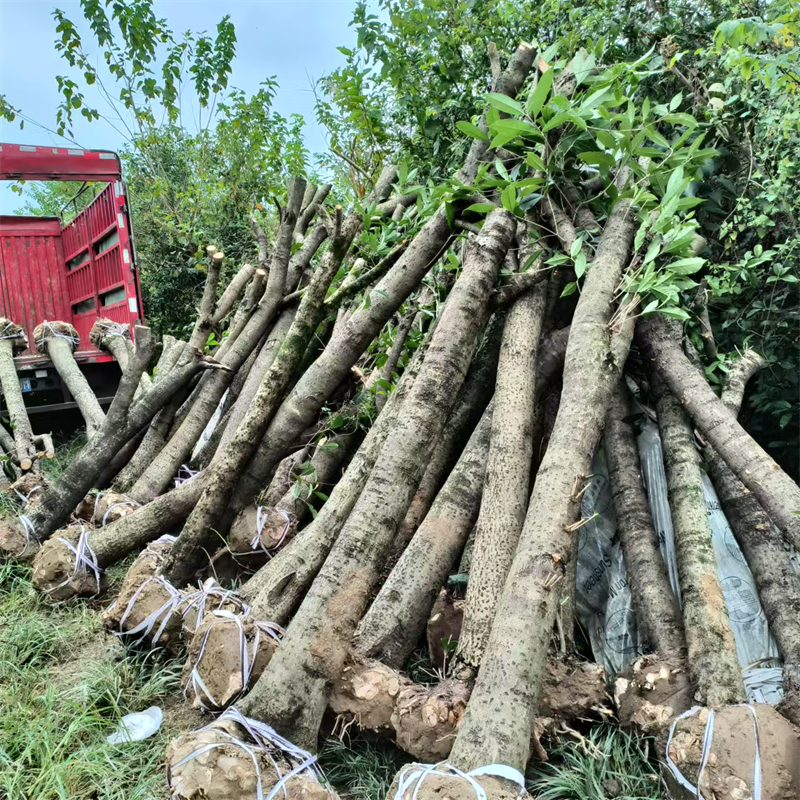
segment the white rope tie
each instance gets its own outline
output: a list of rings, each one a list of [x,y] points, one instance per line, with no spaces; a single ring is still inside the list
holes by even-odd
[[[11,321],[7,321],[0,335],[0,340],[12,340],[22,338],[25,336],[24,330]],[[8,329],[15,327],[19,328],[16,333],[7,334]]]
[[[180,467],[177,475],[174,479],[174,484],[175,488],[190,480],[199,474],[199,470],[193,470],[183,463]]]
[[[98,320],[95,324],[96,326],[104,331],[102,338],[109,338],[115,336],[125,338],[126,334],[127,326],[111,321],[106,321]]]
[[[237,627],[239,639],[238,645],[241,674],[241,690],[236,693],[235,700],[249,690],[253,668],[257,657],[262,631],[275,640],[278,645],[282,645],[282,638],[285,632],[280,626],[270,622],[255,621],[255,635],[251,652],[249,654],[242,617],[226,610],[216,610],[210,613],[222,623],[233,622]],[[215,699],[202,679],[199,670],[205,651],[206,645],[215,623],[212,623],[206,630],[202,640],[200,649],[189,677],[185,683],[183,693],[185,698],[191,685],[198,703],[204,711],[212,712],[222,707],[222,704]],[[202,699],[204,694],[212,706],[206,706]]]
[[[466,781],[471,787],[475,793],[477,800],[487,800],[487,796],[485,791],[475,778],[485,775],[496,776],[514,783],[519,786],[519,797],[525,793],[524,776],[516,769],[507,765],[499,764],[487,765],[465,773],[447,762],[441,762],[436,764],[429,764],[413,763],[405,765],[398,774],[398,786],[392,800],[401,800],[407,791],[414,787],[411,800],[416,800],[421,787],[424,781],[428,776],[433,775],[452,778],[457,777]]]
[[[120,630],[113,633],[117,636],[134,636],[140,633],[140,640],[148,637],[157,623],[161,618],[161,622],[152,641],[153,646],[157,643],[163,633],[166,626],[185,598],[179,591],[161,576],[150,576],[136,590],[129,601],[119,623]],[[124,624],[145,587],[153,582],[159,583],[166,590],[168,597],[166,601],[132,629],[127,631],[122,628]],[[109,612],[116,606],[116,600],[108,610]]]
[[[13,489],[15,493],[22,503],[24,507],[29,504],[31,495],[38,491],[42,489],[42,485],[36,485],[25,495],[17,489]]]
[[[75,556],[75,566],[72,574],[56,586],[46,590],[48,594],[52,593],[72,582],[80,574],[85,579],[90,571],[93,573],[97,587],[97,591],[93,596],[99,595],[101,588],[101,582],[100,575],[105,572],[97,563],[96,555],[88,542],[89,531],[81,524],[81,531],[76,546],[62,537],[56,537],[56,541],[63,543]]]
[[[241,726],[251,738],[251,742],[247,743],[229,733],[212,722],[197,732],[208,730],[212,727],[228,741],[206,744],[186,756],[172,766],[173,770],[209,751],[230,743],[246,752],[253,762],[257,780],[256,788],[258,800],[272,800],[279,791],[283,791],[286,797],[285,783],[292,777],[304,772],[327,789],[328,793],[332,796],[323,772],[319,766],[316,757],[278,734],[273,728],[266,724],[245,716],[234,707],[230,707],[216,721],[230,720]],[[261,772],[257,757],[259,753],[267,757],[272,764],[279,779],[265,798]],[[287,759],[293,768],[284,775],[272,754],[278,754]]]
[[[113,504],[108,508],[103,516],[101,528],[107,526],[108,517],[115,509],[123,507],[131,507],[136,508],[141,506],[141,504],[131,498],[126,498],[126,499]]]
[[[256,510],[256,534],[250,542],[250,548],[251,552],[259,549],[266,554],[269,559],[273,558],[273,551],[280,547],[284,542],[290,529],[292,520],[288,513],[281,509],[275,509],[273,510],[284,518],[284,525],[279,538],[276,542],[269,547],[264,546],[262,536],[269,516],[262,506],[258,506]],[[251,553],[243,552],[231,552],[232,555],[248,555]]]
[[[700,787],[701,778],[707,766],[710,757],[713,738],[715,711],[708,709],[708,717],[704,731],[701,761],[696,780],[696,785],[692,784],[682,773],[676,763],[671,759],[669,751],[678,722],[683,719],[694,715],[703,709],[699,706],[695,706],[677,717],[672,723],[666,745],[666,763],[672,774],[679,784],[700,800],[704,800]],[[754,744],[755,744],[753,786],[752,800],[761,800],[762,775],[758,731],[758,722],[756,712],[752,705],[743,703],[732,706],[747,708],[753,716]]]

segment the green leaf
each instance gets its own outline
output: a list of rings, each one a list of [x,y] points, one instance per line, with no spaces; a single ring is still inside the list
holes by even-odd
[[[662,242],[660,237],[656,235],[651,242],[646,253],[643,263],[645,265],[654,260],[660,254]]]
[[[647,304],[647,306],[641,311],[642,315],[646,315],[652,313],[658,306],[658,300],[654,300]]]
[[[676,307],[666,307],[660,309],[660,313],[662,313],[666,316],[685,321],[691,319],[690,315],[683,309]]]
[[[583,240],[581,236],[577,236],[574,240],[571,245],[570,250],[570,257],[574,259],[580,253],[583,246]]]
[[[539,171],[544,172],[546,171],[545,166],[540,157],[536,154],[532,152],[528,152],[526,155],[526,163],[535,170]]]
[[[678,92],[672,99],[669,104],[669,110],[672,112],[676,110],[680,105],[683,98],[682,93]]]
[[[665,200],[674,195],[681,193],[685,187],[684,186],[684,174],[683,167],[679,166],[672,172],[668,181],[664,196]]]
[[[598,151],[594,151],[592,152],[578,153],[578,158],[587,164],[594,165],[612,166],[617,162],[613,155]]]
[[[667,265],[667,269],[671,272],[681,275],[688,275],[693,274],[702,268],[705,263],[705,259],[701,257],[691,257],[678,260]]]
[[[506,210],[513,213],[517,203],[516,190],[514,184],[510,184],[501,192],[501,199],[502,207]]]
[[[513,115],[524,116],[524,110],[519,102],[503,94],[494,93],[489,93],[484,96],[487,102],[492,106],[500,111]]]
[[[472,138],[484,141],[490,141],[489,135],[472,123],[464,121],[458,121],[455,126],[463,133]]]
[[[472,211],[478,213],[487,213],[492,211],[497,208],[495,205],[486,203],[477,203],[469,206],[464,210],[465,212]]]
[[[571,121],[574,115],[570,112],[564,112],[554,116],[544,125],[543,130],[545,132]]]
[[[584,251],[580,251],[575,259],[574,266],[576,276],[579,280],[583,276],[586,271],[587,267],[586,255],[585,255]]]
[[[577,289],[577,282],[571,282],[566,285],[562,291],[560,297],[566,297],[572,295]]]
[[[534,118],[540,114],[552,86],[554,70],[550,69],[542,74],[533,93],[529,96],[527,104],[527,111],[530,116]]]

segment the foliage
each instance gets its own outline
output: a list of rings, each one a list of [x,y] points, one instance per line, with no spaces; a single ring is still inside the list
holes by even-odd
[[[611,726],[594,726],[583,741],[566,740],[548,752],[550,762],[536,766],[538,774],[528,787],[534,800],[610,800],[615,797],[630,800],[659,800],[663,796],[658,771],[648,760],[649,739],[640,740],[634,735]]]

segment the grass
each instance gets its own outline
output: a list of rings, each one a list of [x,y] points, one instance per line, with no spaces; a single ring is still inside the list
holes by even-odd
[[[30,584],[29,569],[7,564],[0,566],[0,797],[16,800],[160,800],[167,797],[162,763],[167,743],[172,734],[165,725],[160,733],[146,741],[112,746],[105,741],[123,715],[179,696],[180,664],[159,660],[157,653],[124,658],[124,649],[114,638],[104,635],[97,611],[84,604],[46,607]]]
[[[537,775],[527,784],[531,795],[537,800],[658,800],[665,796],[658,771],[649,760],[650,740],[642,740],[612,725],[597,725],[591,729],[583,743],[570,739],[547,751],[551,762],[537,766]]]

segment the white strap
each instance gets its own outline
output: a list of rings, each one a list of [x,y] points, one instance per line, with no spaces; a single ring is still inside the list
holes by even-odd
[[[524,776],[517,770],[509,765],[499,764],[490,764],[468,772],[463,771],[446,762],[442,762],[435,764],[410,763],[403,767],[398,775],[398,787],[392,800],[402,800],[406,792],[415,787],[411,799],[416,800],[421,787],[425,779],[430,775],[434,775],[451,778],[456,777],[465,780],[471,787],[475,793],[477,800],[487,800],[486,792],[475,778],[485,775],[496,776],[516,784],[519,788],[520,798],[525,792]]]

